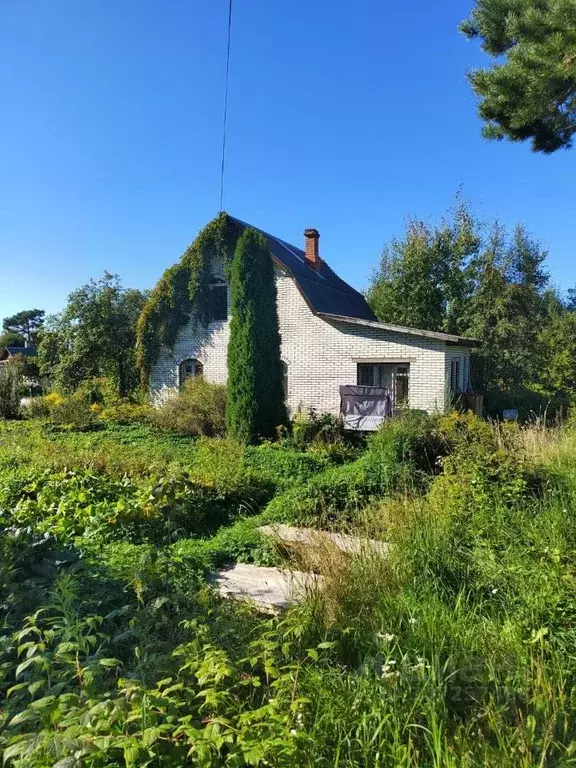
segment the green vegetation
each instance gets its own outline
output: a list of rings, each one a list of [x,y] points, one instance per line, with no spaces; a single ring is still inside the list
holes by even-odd
[[[70,294],[67,305],[63,312],[50,318],[40,335],[38,354],[41,373],[52,381],[59,391],[71,393],[87,380],[96,377],[108,377],[119,397],[126,397],[135,390],[138,385],[135,351],[136,333],[136,323],[146,298],[146,293],[133,289],[124,289],[121,285],[118,276],[105,272],[101,279],[91,281]]]
[[[24,391],[24,384],[20,360],[16,357],[3,364],[0,368],[0,419],[13,419],[18,417],[20,409],[20,401]]]
[[[427,417],[411,413],[386,425],[364,444],[352,443],[317,416],[277,443],[251,446],[218,437],[193,439],[140,424],[103,420],[99,429],[69,430],[44,419],[0,423],[0,744],[6,765],[14,768],[152,766],[515,766],[571,765],[576,748],[574,643],[576,527],[572,512],[576,494],[576,432],[573,426],[494,427],[472,416]],[[392,546],[386,559],[366,552],[346,558],[328,550],[314,560],[325,580],[322,591],[272,619],[216,596],[207,574],[231,561],[280,564],[284,556],[257,532],[258,525],[277,518],[387,540]]]
[[[147,419],[160,428],[172,430],[181,434],[215,436],[224,436],[226,431],[226,387],[206,382],[201,376],[186,381],[184,386],[178,395],[172,396],[156,409],[151,409]],[[102,416],[107,416],[105,411]]]
[[[231,436],[248,443],[254,442],[259,438],[273,438],[277,433],[278,428],[287,423],[287,412],[284,404],[283,375],[280,354],[280,338],[276,302],[276,289],[273,264],[264,237],[248,227],[238,239],[231,268],[231,320],[227,359],[228,375],[227,425]]]
[[[150,299],[146,304],[138,321],[137,332],[137,355],[143,389],[147,389],[151,367],[157,358],[162,344],[172,348],[178,332],[193,316],[201,325],[206,325],[210,315],[210,285],[213,280],[209,264],[214,257],[222,262],[226,274],[228,274],[234,251],[240,232],[239,226],[225,213],[221,213],[201,231],[177,264],[166,270],[151,294]]]
[[[567,409],[572,402],[576,377],[576,352],[573,341],[574,303],[557,292],[552,286],[544,265],[547,254],[521,225],[509,234],[496,222],[488,226],[461,204],[439,223],[434,225],[413,219],[408,222],[406,233],[384,249],[379,269],[366,296],[380,320],[475,338],[481,343],[472,353],[472,388],[485,395],[485,407],[491,416],[501,415],[503,408],[518,407],[522,417],[548,410],[551,416],[558,410]]]
[[[549,153],[571,146],[576,126],[576,12],[573,0],[476,0],[471,16],[460,28],[468,38],[481,38],[483,50],[495,60],[494,68],[471,71],[469,79],[476,94],[480,97],[479,115],[485,121],[484,134],[487,138],[520,141],[530,140],[534,151]]]

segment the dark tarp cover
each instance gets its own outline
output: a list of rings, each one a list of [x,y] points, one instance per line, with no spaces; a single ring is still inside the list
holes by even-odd
[[[341,413],[345,428],[366,431],[377,430],[384,420],[392,416],[392,405],[389,390],[385,388],[366,386],[346,385],[340,387],[341,405]]]

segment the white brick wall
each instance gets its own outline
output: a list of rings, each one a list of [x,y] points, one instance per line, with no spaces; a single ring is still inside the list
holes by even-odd
[[[277,271],[278,310],[282,347],[282,358],[288,367],[288,405],[291,412],[312,407],[318,411],[338,413],[340,405],[339,386],[357,383],[357,362],[364,358],[368,360],[410,359],[409,407],[430,411],[445,410],[448,394],[449,361],[454,354],[464,360],[463,373],[470,353],[466,349],[446,347],[443,341],[413,336],[341,322],[328,322],[313,313],[290,276]],[[164,387],[178,387],[178,365],[184,359],[195,358],[203,362],[206,380],[225,384],[227,376],[226,365],[229,321],[214,323],[204,329],[198,329],[191,323],[180,332],[172,351],[164,348],[152,370],[151,389],[158,390]]]

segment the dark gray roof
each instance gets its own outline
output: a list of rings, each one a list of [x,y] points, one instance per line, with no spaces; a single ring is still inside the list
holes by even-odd
[[[21,355],[25,357],[32,357],[37,355],[37,351],[36,348],[30,347],[18,347],[10,346],[5,348],[11,356],[17,355]]]
[[[354,289],[341,279],[323,260],[319,270],[312,269],[306,262],[304,251],[260,229],[235,218],[230,217],[243,228],[250,227],[261,233],[265,238],[272,256],[291,274],[308,303],[316,313],[336,315],[367,320],[377,320],[362,294]]]

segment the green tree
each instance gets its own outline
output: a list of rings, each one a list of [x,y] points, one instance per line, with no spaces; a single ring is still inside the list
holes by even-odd
[[[468,269],[473,281],[473,287],[462,328],[469,336],[482,342],[481,350],[472,357],[472,375],[474,387],[485,393],[487,386],[500,386],[504,379],[501,363],[501,350],[505,343],[506,315],[506,301],[505,296],[507,284],[505,230],[495,222],[486,241],[470,261]]]
[[[462,316],[470,291],[470,276],[463,267],[479,247],[479,239],[473,218],[465,205],[459,205],[439,226],[432,226],[414,218],[409,219],[404,237],[395,239],[384,248],[379,268],[367,293],[367,298],[379,320],[429,330],[441,330],[457,333],[462,323]]]
[[[540,362],[536,353],[539,331],[547,316],[547,302],[545,296],[549,278],[542,266],[547,254],[528,234],[523,227],[517,226],[511,239],[499,224],[495,223],[490,230],[483,246],[468,265],[473,287],[461,331],[481,341],[481,348],[473,361],[473,373],[476,385],[490,396],[500,393],[517,391],[529,387],[538,379]]]
[[[2,326],[5,332],[13,335],[11,339],[22,339],[30,346],[34,346],[37,340],[38,331],[43,326],[45,313],[43,310],[35,309],[21,311],[12,316],[4,318]]]
[[[508,399],[524,399],[528,408],[537,407],[544,360],[540,353],[539,335],[551,312],[552,302],[548,288],[549,278],[543,266],[547,254],[533,238],[519,225],[510,237],[498,222],[489,227],[473,217],[465,206],[460,206],[437,226],[409,221],[405,236],[395,240],[384,252],[382,265],[366,295],[380,320],[438,331],[445,331],[478,339],[481,346],[472,355],[472,386],[485,394],[488,408],[494,411]]]
[[[570,147],[576,127],[576,3],[572,0],[477,0],[468,20],[461,25],[461,29],[468,38],[481,38],[483,50],[497,61],[492,68],[472,70],[468,77],[474,91],[480,98],[479,113],[485,124],[483,132],[486,137],[494,139],[507,138],[514,141],[530,140],[535,151],[550,153],[564,147]]]
[[[566,304],[566,308],[570,311],[576,311],[576,289],[569,289],[567,292]]]
[[[94,376],[108,376],[114,381],[119,395],[124,397],[137,387],[139,377],[135,357],[136,323],[146,299],[146,294],[139,290],[125,289],[121,286],[118,276],[105,272],[101,279],[91,281],[70,294],[66,308],[60,315],[50,318],[42,334],[39,349],[40,368],[42,373],[52,378],[60,389],[67,391],[73,390],[83,381]]]
[[[538,380],[538,390],[549,399],[557,399],[566,404],[576,403],[576,313],[562,306],[561,302],[556,302],[547,321],[541,328],[538,335],[538,358],[541,362]]]
[[[287,417],[284,399],[282,364],[280,356],[280,337],[278,327],[275,278],[272,260],[263,237],[253,229],[247,228],[239,238],[235,250],[231,268],[231,324],[228,351],[227,418],[228,429],[232,437],[249,443],[263,437],[273,437],[278,426],[286,423]]]

